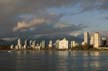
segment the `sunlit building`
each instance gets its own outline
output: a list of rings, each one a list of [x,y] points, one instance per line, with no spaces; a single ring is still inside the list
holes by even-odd
[[[52,40],[50,40],[48,46],[50,48],[52,48],[53,45]]]
[[[94,44],[93,44],[95,48],[99,48],[100,46],[100,33],[99,32],[95,32],[94,35]]]
[[[11,45],[10,48],[11,50],[14,49],[14,45]]]
[[[75,41],[71,41],[71,48],[76,47],[76,42]]]
[[[32,48],[34,49],[36,45],[36,42],[34,40],[31,45]]]
[[[81,45],[85,45],[84,41],[83,43],[82,41]]]
[[[90,45],[93,46],[94,44],[94,34],[92,34],[90,40]]]
[[[45,41],[44,40],[40,42],[40,46],[41,48],[45,48]]]
[[[22,39],[18,39],[18,44],[17,42],[18,49],[22,49],[21,40]]]
[[[59,41],[57,41],[57,46],[58,44],[57,49],[68,49],[68,39],[67,41],[65,37],[64,39],[63,39]]]
[[[27,47],[27,40],[25,40],[23,48],[24,49],[28,48]]]
[[[31,40],[30,39],[29,44],[30,48],[32,48],[32,46],[31,46],[33,41]]]
[[[57,47],[55,48],[59,48],[59,41],[61,40],[56,40],[55,46]]]
[[[89,45],[90,43],[90,38],[89,40],[90,36],[89,38],[89,32],[84,32],[84,44],[85,44]]]
[[[15,47],[15,50],[18,50],[19,49],[17,44]]]
[[[40,49],[41,46],[38,44],[36,44],[35,49],[41,50]]]

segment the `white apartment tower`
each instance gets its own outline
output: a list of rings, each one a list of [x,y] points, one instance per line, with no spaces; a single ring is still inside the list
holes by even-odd
[[[94,34],[92,34],[90,40],[90,45],[93,46],[94,44]]]
[[[89,36],[89,32],[84,32],[84,44],[90,45],[88,44],[90,44],[89,40],[90,42]]]
[[[18,44],[17,44],[19,49],[21,49],[22,48],[21,43],[21,39],[18,39]]]
[[[23,48],[24,49],[28,48],[27,47],[27,40],[25,40]]]
[[[43,48],[45,48],[45,41],[43,39],[40,43],[40,47]]]
[[[52,48],[53,45],[52,40],[50,40],[48,46],[50,48]]]
[[[99,48],[100,44],[100,36],[99,32],[95,32],[94,35],[94,44],[93,44],[95,48]]]

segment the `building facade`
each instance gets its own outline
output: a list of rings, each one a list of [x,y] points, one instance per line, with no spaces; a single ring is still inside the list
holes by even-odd
[[[43,39],[40,43],[40,46],[43,50],[45,47],[45,41]]]
[[[92,34],[90,40],[90,45],[93,46],[94,44],[94,34]]]
[[[52,40],[50,40],[48,46],[50,48],[54,47],[53,46]]]
[[[71,41],[71,48],[77,47],[76,46],[76,42],[75,41]]]
[[[60,49],[68,49],[68,40],[66,40],[66,38],[63,39],[57,42],[58,46],[57,48]]]
[[[89,32],[84,32],[84,44],[90,45],[90,43]]]
[[[100,39],[100,33],[99,32],[95,32],[94,35],[94,42],[93,46],[96,48],[99,48],[101,44]]]

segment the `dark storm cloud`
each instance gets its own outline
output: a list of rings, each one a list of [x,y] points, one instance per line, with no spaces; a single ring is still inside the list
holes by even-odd
[[[61,26],[55,27],[53,26],[55,25],[42,25],[40,26],[36,29],[34,30],[38,32],[35,32],[35,34],[50,34],[48,35],[53,34],[60,34],[64,33],[67,34],[71,32],[82,30],[82,29],[88,27],[82,24],[78,25],[73,24],[64,26],[65,27],[61,27],[62,24],[59,25]],[[41,27],[41,31],[40,29]]]
[[[52,8],[57,7],[57,8],[62,7],[70,7],[75,5],[79,3],[82,9],[81,13],[82,12],[87,11],[87,10],[91,10],[95,8],[102,10],[108,10],[108,0],[0,0],[0,36],[6,35],[6,34],[10,35],[10,32],[12,35],[13,29],[14,28],[16,28],[18,29],[17,30],[24,28],[29,28],[27,29],[34,27],[34,26],[35,23],[36,25],[36,21],[33,25],[33,23],[30,23],[32,26],[25,27],[24,25],[27,25],[25,24],[23,24],[23,26],[20,28],[18,28],[16,27],[18,27],[18,23],[20,19],[16,17],[20,16],[18,15],[27,14],[31,14],[37,16],[39,16],[39,14],[42,14],[46,12],[48,8]],[[57,21],[54,17],[54,20],[51,19],[50,23],[53,25],[53,24],[58,22],[61,17],[60,18],[59,17]],[[61,32],[64,31],[64,32],[67,31],[69,30],[64,30],[66,28],[62,28],[63,30],[57,28],[56,28],[57,30],[61,30]],[[44,22],[41,23],[45,25],[44,26],[44,28],[45,28],[47,24],[44,24],[44,23]],[[52,30],[57,31],[56,30],[52,28],[49,29]],[[74,27],[71,26],[71,28],[75,29],[74,28]],[[36,28],[40,26],[37,26],[35,25]],[[49,16],[49,18],[50,18],[49,14],[47,17]],[[44,15],[43,18],[45,17]],[[41,24],[40,22],[39,24]],[[52,32],[54,31],[50,31]],[[41,17],[42,19],[42,16]]]

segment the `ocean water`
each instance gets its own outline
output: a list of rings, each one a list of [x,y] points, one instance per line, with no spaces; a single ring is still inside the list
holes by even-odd
[[[38,51],[34,51],[28,50],[30,51],[0,51],[0,71],[108,71],[108,51],[43,51],[45,50]]]

